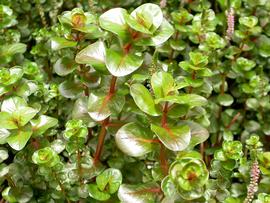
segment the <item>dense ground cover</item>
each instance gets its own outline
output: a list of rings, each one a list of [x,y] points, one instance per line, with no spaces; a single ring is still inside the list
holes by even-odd
[[[80,0],[0,0],[0,190],[2,194],[1,202],[63,202],[162,203],[185,202],[270,203],[270,105],[269,101],[270,37],[270,0],[164,0],[158,1],[128,0]]]

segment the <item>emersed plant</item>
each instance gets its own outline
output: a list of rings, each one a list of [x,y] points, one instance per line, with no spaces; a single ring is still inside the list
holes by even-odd
[[[95,1],[17,0],[13,2],[0,0],[0,145],[0,182],[3,202],[117,202],[130,203],[217,202],[234,203],[247,202],[264,203],[270,201],[270,155],[268,142],[270,133],[269,101],[270,13],[270,3],[265,0],[224,0],[212,1],[202,0],[182,1],[174,0],[160,1]]]

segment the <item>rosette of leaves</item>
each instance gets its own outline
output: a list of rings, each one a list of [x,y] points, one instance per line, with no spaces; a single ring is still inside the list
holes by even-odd
[[[169,172],[169,176],[164,179],[162,183],[162,189],[165,195],[172,198],[177,198],[178,193],[183,199],[188,200],[192,200],[200,198],[204,193],[204,189],[209,177],[209,173],[204,162],[203,161],[199,153],[191,151],[183,154],[180,153],[176,161],[171,164]],[[176,194],[172,193],[176,188]]]
[[[69,120],[66,124],[66,128],[64,133],[63,135],[65,139],[67,139],[68,142],[66,146],[67,151],[72,154],[73,153],[80,150],[81,149],[83,149],[85,141],[86,141],[86,136],[88,135],[88,131],[86,126],[83,124],[82,120],[78,120],[72,119],[74,120]],[[78,151],[77,153],[79,153]]]
[[[29,106],[23,98],[15,96],[8,98],[3,101],[1,106],[0,119],[0,125],[3,132],[1,138],[1,144],[7,143],[14,149],[18,151],[23,149],[32,135],[34,137],[42,136],[44,132],[50,128],[54,127],[58,123],[57,119],[48,116],[42,115],[34,119],[38,112],[38,110]]]
[[[112,195],[117,192],[122,182],[122,176],[121,172],[117,169],[111,168],[109,168],[105,170],[96,177],[96,184],[89,184],[88,187],[89,195],[93,198],[100,201],[105,201],[111,198],[111,194]]]
[[[59,156],[57,154],[53,149],[49,147],[45,147],[45,148],[40,149],[34,152],[33,156],[32,157],[33,162],[38,165],[46,167],[52,167],[54,166],[60,162]]]

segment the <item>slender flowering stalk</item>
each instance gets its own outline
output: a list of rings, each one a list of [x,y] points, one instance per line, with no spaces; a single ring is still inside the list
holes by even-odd
[[[250,182],[248,187],[247,196],[244,202],[245,203],[251,203],[254,197],[254,196],[258,189],[258,183],[260,175],[260,171],[259,166],[257,161],[254,161],[251,167],[250,178]]]
[[[229,41],[232,37],[234,32],[234,30],[235,17],[234,14],[235,14],[234,9],[232,6],[231,9],[230,7],[227,13],[227,26],[226,37]]]

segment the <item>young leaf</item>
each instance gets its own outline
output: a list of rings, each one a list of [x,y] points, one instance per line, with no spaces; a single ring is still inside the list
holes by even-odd
[[[31,130],[27,128],[23,128],[23,129],[16,130],[11,132],[10,136],[7,139],[7,143],[14,149],[18,151],[23,149],[27,143],[30,138],[32,134],[32,132]]]
[[[132,21],[133,23],[130,21],[127,21],[130,27],[131,27],[136,30],[141,32],[145,32],[147,34],[152,33],[158,29],[162,23],[163,19],[163,15],[161,10],[159,6],[155,4],[149,3],[145,3],[147,4],[144,4],[135,9],[130,15],[131,18],[128,19],[135,19],[133,20]]]
[[[43,115],[41,115],[38,119],[34,120],[32,120],[30,121],[32,126],[32,131],[33,129],[34,134],[39,135],[43,134],[46,130],[55,126],[56,124],[57,126],[58,120],[55,118]]]
[[[128,28],[126,23],[124,17],[127,13],[127,12],[125,9],[121,8],[114,8],[107,11],[100,16],[99,19],[100,26],[104,29],[109,31],[117,35],[121,38],[126,38],[127,34],[128,34],[127,29]]]
[[[122,176],[121,172],[118,169],[110,168],[104,171],[96,177],[96,182],[98,187],[101,191],[108,190],[109,190],[109,193],[112,194],[116,192],[120,186],[122,182]]]
[[[27,105],[27,104],[24,99],[23,99],[19,97],[13,96],[15,97],[11,97],[3,101],[1,108],[1,111],[11,113],[15,112],[21,107],[26,107]]]
[[[144,112],[148,114],[153,116],[157,116],[161,114],[161,113],[157,108],[154,102],[154,100],[150,93],[149,92],[143,85],[139,84],[132,84],[130,88],[130,93],[134,100],[137,106]]]
[[[110,194],[107,193],[99,190],[97,185],[93,184],[89,184],[88,186],[88,190],[90,197],[91,197],[97,200],[101,201],[105,201],[109,199],[110,198]]]
[[[60,37],[55,37],[51,39],[51,46],[52,50],[56,50],[55,51],[59,50],[63,48],[74,47],[77,45],[77,42],[68,40],[64,38]]]
[[[151,78],[151,86],[153,89],[155,96],[155,98],[162,98],[170,94],[170,93],[175,91],[175,83],[173,78],[172,75],[166,72],[157,72],[153,74]]]

